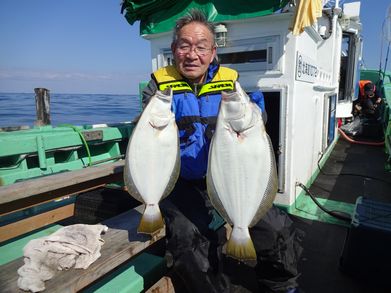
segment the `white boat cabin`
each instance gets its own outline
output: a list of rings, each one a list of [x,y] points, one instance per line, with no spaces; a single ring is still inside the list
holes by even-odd
[[[318,171],[318,160],[330,151],[337,138],[337,117],[349,117],[352,109],[352,100],[356,95],[356,87],[361,44],[358,3],[345,4],[343,9],[338,7],[324,8],[322,15],[313,26],[305,28],[304,32],[295,37],[289,30],[294,13],[294,9],[265,16],[224,22],[219,24],[219,38],[221,42],[217,50],[220,63],[225,66],[236,69],[239,73],[241,86],[249,93],[260,88],[264,95],[268,118],[266,127],[273,144],[278,168],[278,192],[275,203],[290,207],[302,190],[297,185],[298,181],[304,184],[311,183]],[[142,35],[151,42],[152,71],[172,63],[172,54],[170,48],[172,32]]]

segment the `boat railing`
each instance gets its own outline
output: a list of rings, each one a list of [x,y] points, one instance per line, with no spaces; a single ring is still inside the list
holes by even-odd
[[[23,264],[23,248],[29,240],[49,235],[61,227],[60,220],[72,217],[75,209],[75,204],[71,199],[86,191],[95,189],[105,186],[109,183],[123,181],[123,174],[124,160],[117,161],[67,172],[31,179],[0,187],[0,219],[7,220],[7,216],[15,217],[15,213],[21,211],[25,216],[21,219],[0,225],[0,292],[19,292],[17,285],[18,275],[17,271]],[[165,276],[167,269],[164,258],[156,253],[164,243],[165,229],[161,229],[151,236],[137,233],[137,228],[139,224],[144,206],[140,206],[103,221],[110,229],[102,236],[104,243],[101,249],[101,257],[86,269],[72,269],[56,274],[54,278],[45,282],[46,292],[95,292],[95,288],[124,287],[130,292],[151,292],[164,288],[165,292],[172,292],[172,284],[169,278]],[[25,213],[26,210],[39,207],[48,203],[56,203],[61,205],[51,207],[48,211],[40,212],[32,216]],[[126,282],[122,285],[123,279],[120,274],[125,274]]]

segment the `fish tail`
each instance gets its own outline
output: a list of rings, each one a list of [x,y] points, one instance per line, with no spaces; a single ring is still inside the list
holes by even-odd
[[[226,245],[226,252],[227,256],[228,256],[241,261],[256,261],[256,253],[254,245],[252,240],[250,236],[248,228],[242,228],[234,226],[230,237]]]
[[[164,223],[162,215],[159,208],[158,204],[146,204],[145,209],[140,222],[139,226],[137,230],[138,233],[151,234],[149,235],[154,234],[164,227]]]

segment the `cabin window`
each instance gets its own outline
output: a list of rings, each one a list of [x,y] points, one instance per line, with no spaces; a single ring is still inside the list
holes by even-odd
[[[162,50],[162,55],[161,53],[162,59],[160,63],[159,61],[159,67],[165,67],[163,66],[173,65],[173,55],[171,49],[170,49],[167,48]]]
[[[237,70],[239,73],[248,72],[252,73],[257,71],[261,73],[273,71],[280,71],[280,65],[278,56],[280,56],[281,52],[280,36],[275,35],[270,36],[233,40],[227,41],[227,46],[223,48],[218,48],[217,52],[220,64]]]
[[[323,130],[323,146],[322,148],[323,152],[326,151],[333,142],[335,140],[336,120],[336,110],[337,98],[336,94],[327,94],[323,97],[325,97],[324,102],[324,107]]]
[[[221,54],[217,55],[219,56],[219,60],[221,64],[232,64],[249,63],[262,62],[266,62],[267,50],[254,50],[256,51],[237,52]]]
[[[268,59],[268,64],[272,64],[273,62],[273,47],[268,47],[268,51],[266,52],[268,52],[268,56],[267,61]]]

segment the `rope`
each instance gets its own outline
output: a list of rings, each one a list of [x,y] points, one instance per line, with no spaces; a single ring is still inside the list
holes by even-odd
[[[84,146],[85,146],[88,158],[89,161],[88,166],[92,166],[92,160],[89,147],[87,142],[84,137],[80,129],[79,130],[76,126],[69,124],[61,124],[63,125],[59,125],[59,127],[67,127],[71,128],[76,132],[78,133],[81,139]]]

